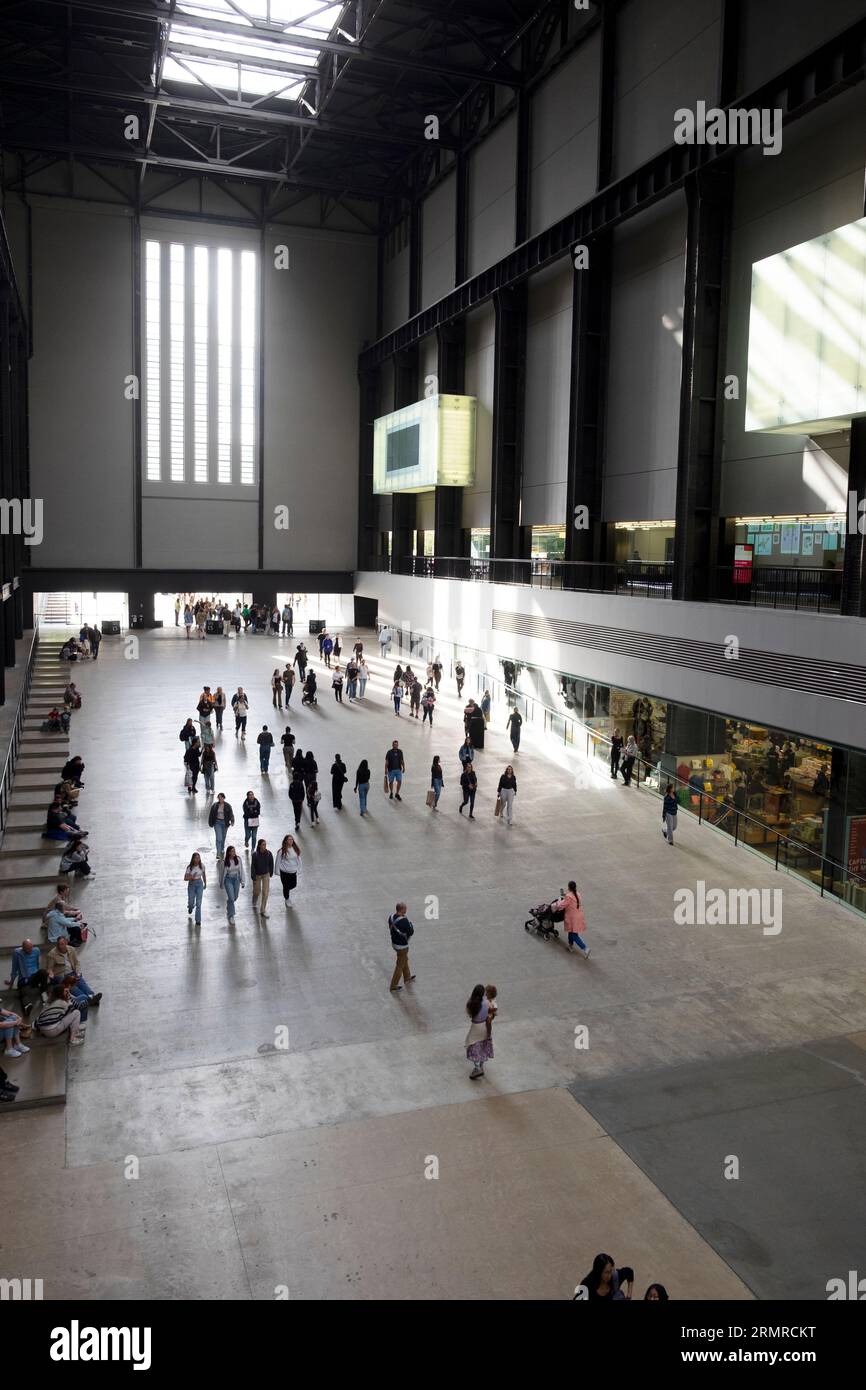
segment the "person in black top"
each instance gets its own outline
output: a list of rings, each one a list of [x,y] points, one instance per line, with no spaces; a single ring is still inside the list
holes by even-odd
[[[359,813],[363,818],[367,813],[367,800],[371,775],[368,761],[364,758],[359,765],[356,774],[356,780],[354,790],[359,795]]]
[[[672,783],[667,783],[663,804],[663,834],[672,847],[674,843],[674,834],[676,829],[678,805]]]
[[[462,663],[458,661],[454,669],[455,677],[456,681],[458,698],[462,697],[462,691],[465,679],[465,669]]]
[[[330,770],[332,783],[332,801],[335,809],[342,809],[342,789],[348,779],[345,765],[338,752]]]
[[[573,1301],[595,1301],[601,1299],[607,1299],[613,1301],[623,1301],[631,1299],[635,1272],[629,1267],[623,1267],[617,1271],[614,1261],[609,1255],[602,1253],[595,1257],[591,1271],[583,1280]]]
[[[295,817],[295,830],[299,832],[301,823],[301,815],[306,796],[306,788],[300,772],[293,769],[292,776],[288,791]]]
[[[267,774],[268,772],[270,755],[274,742],[273,736],[268,729],[268,725],[264,725],[261,732],[256,739],[259,747],[260,767],[262,773]]]
[[[619,729],[620,728],[616,728],[611,739],[610,756],[611,778],[616,781],[619,770],[621,752],[624,741]]]
[[[195,794],[197,790],[197,782],[201,765],[201,746],[197,737],[190,745],[185,754],[184,761],[187,770],[186,783],[189,794]]]
[[[391,747],[386,754],[385,761],[385,770],[389,791],[389,799],[394,799],[396,785],[396,800],[401,801],[401,789],[405,765],[402,751],[399,747],[398,741],[394,740]]]
[[[244,823],[245,837],[244,844],[245,850],[251,845],[255,846],[261,810],[260,804],[251,789],[242,804],[242,812]]]
[[[517,709],[514,709],[509,716],[506,726],[509,730],[513,749],[516,754],[519,750],[521,735],[522,717]]]
[[[303,777],[305,783],[308,789],[310,785],[317,778],[318,767],[311,749],[304,755],[303,772]]]
[[[270,880],[274,873],[274,862],[272,853],[268,849],[265,839],[259,839],[250,860],[250,869],[253,886],[252,901],[254,909],[261,897],[261,916],[267,916],[267,906],[269,894]]]
[[[305,756],[302,749],[298,748],[292,759],[292,772],[293,776],[298,777],[303,781],[303,775]]]
[[[498,796],[501,802],[501,815],[503,820],[507,820],[508,825],[512,825],[513,815],[513,805],[517,790],[516,777],[512,766],[508,765],[504,774],[500,777],[498,785]]]
[[[291,770],[294,754],[295,737],[291,730],[290,726],[287,725],[285,731],[281,737],[281,743],[283,750],[284,761],[288,770]]]
[[[819,771],[813,783],[812,789],[812,793],[817,796],[826,797],[830,788],[827,765],[823,765]]]
[[[302,642],[297,647],[295,656],[292,664],[297,666],[300,679],[303,684],[308,659],[307,654],[307,650]]]
[[[81,779],[85,766],[80,756],[76,756],[67,761],[61,773],[61,777],[63,781],[71,781],[74,787],[80,788],[84,786]]]
[[[477,785],[477,779],[471,760],[465,764],[460,778],[460,782],[463,792],[463,800],[459,808],[461,815],[468,802],[470,809],[468,819],[474,819],[474,808]]]

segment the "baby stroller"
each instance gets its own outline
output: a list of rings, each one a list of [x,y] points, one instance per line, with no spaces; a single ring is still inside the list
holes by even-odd
[[[545,902],[529,909],[530,917],[526,920],[524,925],[527,932],[532,932],[544,940],[560,937],[555,924],[563,922],[565,915],[564,909],[555,910],[550,902]]]
[[[303,687],[302,704],[313,706],[317,706],[317,685],[314,672],[309,674]]]

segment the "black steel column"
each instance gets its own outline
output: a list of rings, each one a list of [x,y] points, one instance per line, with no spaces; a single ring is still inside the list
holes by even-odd
[[[613,180],[615,103],[614,99],[616,67],[617,17],[617,0],[607,0],[603,8],[602,17],[599,63],[598,151],[597,164],[597,190],[602,189]]]
[[[520,558],[522,539],[520,531],[521,489],[522,483],[526,355],[527,283],[494,294],[495,326],[490,542],[491,559]]]
[[[24,456],[24,443],[26,427],[26,396],[23,388],[27,333],[26,326],[18,320],[10,321],[11,333],[10,346],[11,478],[12,492],[3,494],[22,499],[22,509],[29,492],[25,479]],[[13,589],[8,610],[15,640],[23,637],[23,596],[19,581],[25,566],[25,554],[31,547],[25,545],[24,535],[22,531],[12,537],[12,563],[10,579]],[[41,528],[45,520],[36,514],[37,500],[31,499],[31,515],[33,524]]]
[[[718,560],[720,521],[719,513],[722,410],[719,403],[724,361],[726,290],[732,183],[728,165],[695,174],[686,185],[688,209],[676,510],[673,598],[697,600],[709,598]]]
[[[842,589],[840,610],[843,615],[866,617],[866,539],[857,528],[852,532],[848,518],[851,512],[850,505],[846,512],[847,531],[843,561]],[[858,525],[866,525],[866,512],[862,516],[858,509],[858,503],[866,497],[866,417],[852,418],[849,453],[848,492],[855,494],[853,517]]]
[[[464,555],[466,549],[462,524],[462,510],[463,488],[437,486],[435,492],[434,555],[446,557],[459,557]],[[465,393],[465,320],[459,320],[439,328],[437,332],[439,393],[461,395]]]
[[[420,311],[422,291],[422,201],[419,196],[413,200],[410,212],[409,239],[409,294],[408,317],[412,317]]]
[[[30,350],[30,333],[28,324],[23,324],[19,339],[18,387],[20,406],[20,432],[19,485],[23,496],[31,496],[29,456],[29,400],[28,365]],[[22,578],[14,597],[15,610],[16,636],[23,636],[24,630],[33,627],[32,602],[25,611],[24,587]],[[30,557],[26,555],[24,563],[29,565]]]
[[[358,514],[359,520],[357,565],[359,569],[366,569],[378,549],[377,536],[378,502],[373,490],[373,457],[374,423],[379,408],[379,371],[374,369],[359,372],[360,413],[359,418],[359,493]]]
[[[457,154],[455,169],[455,287],[460,285],[469,277],[468,254],[468,202],[470,157],[461,150]]]
[[[413,553],[417,520],[417,495],[413,493],[395,493],[392,497],[392,572],[398,573]],[[418,386],[419,352],[417,346],[394,355],[393,361],[394,371],[394,410],[418,401]]]
[[[515,245],[519,245],[529,237],[531,165],[531,97],[524,87],[517,93],[516,175],[515,186]],[[528,42],[525,37],[521,46],[523,72],[527,72]]]
[[[569,581],[579,588],[604,588],[604,571],[598,563],[606,558],[606,524],[602,518],[605,430],[611,294],[611,237],[607,233],[589,243],[589,267],[574,271],[572,316],[570,397],[567,475],[565,560],[594,563],[596,568],[571,576]]]
[[[12,419],[14,406],[14,386],[11,348],[13,329],[13,320],[9,296],[4,286],[0,291],[0,480],[2,484],[2,496],[11,503],[4,518],[9,530],[0,537],[0,580],[2,584],[2,645],[3,665],[10,667],[15,665],[15,628],[12,595],[12,583],[15,575],[16,517],[14,509],[17,502],[23,524],[24,499],[16,492]]]
[[[719,102],[722,108],[732,103],[739,92],[739,49],[741,25],[741,0],[722,0],[719,61]]]

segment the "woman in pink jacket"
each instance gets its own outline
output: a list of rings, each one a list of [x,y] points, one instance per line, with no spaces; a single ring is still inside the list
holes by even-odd
[[[575,944],[585,959],[589,957],[590,950],[582,939],[582,935],[585,931],[585,915],[581,906],[576,883],[569,880],[568,891],[564,897],[552,905],[555,910],[563,910],[565,914],[564,924],[568,935],[568,950],[573,951]]]

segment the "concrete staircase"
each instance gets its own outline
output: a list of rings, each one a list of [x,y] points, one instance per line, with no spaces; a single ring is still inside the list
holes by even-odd
[[[47,943],[40,917],[57,881],[63,845],[42,838],[47,807],[63,766],[70,755],[70,740],[67,734],[42,732],[41,722],[53,704],[62,707],[62,695],[68,678],[65,664],[59,661],[59,651],[66,633],[39,636],[14,781],[0,853],[0,979],[8,974],[10,953],[27,936],[42,948]],[[26,1042],[31,1051],[19,1059],[0,1060],[11,1081],[20,1087],[15,1103],[0,1105],[0,1121],[24,1108],[65,1103],[67,1088],[67,1041],[44,1039],[35,1034]],[[71,620],[64,595],[48,595],[40,621],[68,625]],[[3,1006],[21,1012],[17,992],[0,987]]]

